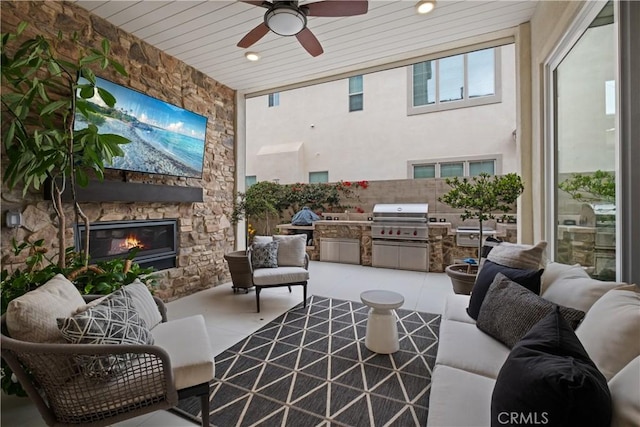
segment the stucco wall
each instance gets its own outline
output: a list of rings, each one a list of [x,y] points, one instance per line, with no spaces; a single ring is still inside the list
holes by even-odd
[[[280,93],[280,106],[269,108],[267,95],[246,100],[247,146],[246,175],[256,175],[259,181],[279,179],[279,183],[308,182],[308,172],[329,170],[329,181],[404,179],[408,177],[407,161],[501,155],[502,163],[497,172],[518,172],[519,165],[512,133],[516,128],[515,49],[513,45],[502,46],[502,103],[407,116],[407,71],[405,67],[363,75],[364,111],[348,112],[348,78]],[[291,166],[287,171],[274,172],[282,161],[275,155],[257,155],[264,146],[301,143],[302,167]]]
[[[44,34],[53,38],[59,30],[79,33],[81,44],[98,48],[103,37],[110,40],[114,57],[125,66],[130,76],[125,78],[113,72],[96,72],[100,76],[208,117],[203,179],[182,178],[134,173],[127,173],[127,180],[131,182],[203,187],[204,203],[83,203],[82,207],[92,222],[120,220],[178,218],[178,267],[162,272],[157,294],[165,299],[171,299],[228,281],[228,271],[223,259],[224,253],[233,251],[234,235],[229,219],[233,206],[235,163],[235,91],[225,86],[83,9],[70,3],[58,2],[1,1],[2,32],[13,31],[21,20],[30,22],[26,35]],[[23,197],[21,188],[11,191],[2,186],[2,211],[17,209],[25,213],[26,226],[18,229],[1,228],[2,267],[19,266],[24,259],[11,256],[11,239],[34,241],[43,237],[53,253],[56,253],[56,217],[49,202],[44,200],[42,191],[30,191]],[[66,232],[70,243],[73,236],[72,219]],[[108,179],[122,179],[119,173],[110,173]],[[66,50],[63,54],[74,55],[74,50],[65,45]],[[73,218],[71,207],[67,206],[67,218]]]

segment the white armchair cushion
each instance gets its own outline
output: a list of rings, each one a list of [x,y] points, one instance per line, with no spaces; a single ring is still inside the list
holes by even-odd
[[[296,235],[274,235],[273,240],[279,243],[278,250],[278,266],[287,266],[304,267],[305,263],[306,243],[306,234],[300,234]]]
[[[253,275],[253,279],[254,285],[263,286],[302,282],[309,280],[309,271],[301,267],[279,267],[277,268],[263,268],[254,270]]]
[[[66,342],[57,325],[57,318],[64,318],[72,316],[77,308],[84,305],[84,299],[75,286],[61,274],[57,274],[45,284],[11,301],[8,306],[6,316],[7,328],[12,337],[19,340],[43,343],[62,343]]]
[[[215,361],[204,319],[202,315],[197,315],[158,324],[151,332],[155,341],[155,345],[162,347],[170,355],[175,387],[179,390],[211,381],[215,373]]]

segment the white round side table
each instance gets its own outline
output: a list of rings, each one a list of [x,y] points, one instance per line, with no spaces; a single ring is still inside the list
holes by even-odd
[[[361,293],[360,298],[363,303],[370,308],[366,328],[365,346],[374,353],[387,354],[393,353],[399,350],[398,330],[395,316],[393,310],[401,306],[404,302],[403,296],[395,292],[382,290],[369,290]]]

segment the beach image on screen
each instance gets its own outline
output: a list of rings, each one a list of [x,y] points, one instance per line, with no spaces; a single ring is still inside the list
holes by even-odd
[[[129,144],[122,145],[124,156],[114,158],[113,164],[105,167],[131,171],[201,178],[202,174],[205,146],[207,118],[157,99],[100,78],[96,78],[96,85],[110,92],[117,99],[114,108],[108,107],[97,94],[88,100],[99,113],[90,115],[89,120],[98,127],[100,133],[108,133],[120,135],[130,140]],[[76,113],[75,129],[82,129],[88,126],[86,117]]]

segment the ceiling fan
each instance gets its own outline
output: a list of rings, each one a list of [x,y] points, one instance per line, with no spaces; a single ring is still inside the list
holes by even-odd
[[[307,26],[307,16],[326,17],[340,17],[360,15],[368,12],[368,0],[338,0],[322,1],[301,5],[296,1],[285,0],[263,1],[241,0],[242,2],[268,9],[264,16],[264,21],[254,28],[241,39],[237,46],[243,48],[248,48],[262,38],[270,31],[283,36],[295,36],[303,47],[314,57],[323,53],[323,49],[319,41]]]

